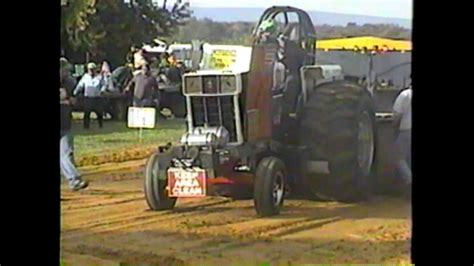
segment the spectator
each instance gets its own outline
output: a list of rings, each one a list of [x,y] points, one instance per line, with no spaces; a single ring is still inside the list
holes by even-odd
[[[168,55],[167,60],[170,66],[175,66],[177,62],[176,58],[174,54],[175,53],[172,53]]]
[[[73,141],[73,137],[71,133],[71,120],[72,106],[75,100],[71,97],[74,86],[74,79],[67,79],[67,72],[70,76],[69,64],[67,60],[61,57],[60,62],[60,166],[61,172],[69,182],[69,186],[71,190],[75,191],[83,189],[88,186],[88,182],[83,180],[82,179],[74,164],[74,159],[73,154],[74,150]]]
[[[137,46],[131,46],[131,47],[129,51],[126,56],[126,58],[127,64],[131,64],[133,68],[134,59],[134,55],[138,50],[139,49],[135,47]]]
[[[84,92],[84,128],[89,130],[90,124],[90,116],[91,112],[95,112],[98,120],[99,126],[101,129],[103,126],[103,106],[101,94],[103,94],[107,87],[104,79],[100,74],[99,76],[97,65],[92,62],[87,65],[87,73],[83,75],[83,76],[76,87],[74,91],[74,97]]]
[[[181,82],[182,77],[181,70],[176,66],[171,66],[167,71],[166,76],[169,82],[172,83],[177,83]]]
[[[128,83],[133,77],[133,74],[132,69],[128,64],[126,65],[120,66],[118,67],[112,72],[111,77],[113,84],[114,88],[121,92],[123,92],[126,87]]]
[[[177,61],[176,66],[179,71],[181,78],[186,72],[186,68],[185,64],[181,61]]]
[[[411,115],[412,87],[410,87],[402,91],[396,99],[393,107],[394,119],[394,124],[396,135],[396,139],[395,143],[397,152],[396,164],[397,170],[407,186],[410,186],[412,182],[411,159],[411,128],[412,124]]]
[[[169,60],[168,62],[169,54],[170,53],[165,52],[160,55],[160,68],[168,68],[170,65]]]
[[[138,49],[134,54],[134,68],[135,70],[134,74],[138,74],[142,68],[143,65],[148,64],[148,63],[145,57],[145,51],[142,49]]]
[[[150,69],[148,65],[144,64],[140,73],[133,78],[128,86],[127,85],[126,91],[130,91],[132,86],[134,87],[133,100],[133,106],[138,107],[153,107],[153,95],[156,90],[158,90],[158,84],[156,78],[151,75]]]
[[[63,88],[67,89],[68,91],[67,90],[68,95],[72,95],[77,82],[76,81],[71,75],[72,67],[66,58],[60,58],[60,83],[63,84]]]
[[[112,76],[109,64],[105,61],[102,64],[101,70],[100,74],[104,80],[106,88],[105,90],[108,92],[112,92],[116,91],[112,78]]]

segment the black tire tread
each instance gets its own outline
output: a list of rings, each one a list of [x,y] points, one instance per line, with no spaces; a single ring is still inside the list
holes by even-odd
[[[373,126],[375,131],[375,113],[371,96],[367,90],[357,85],[347,81],[341,81],[328,84],[323,84],[310,94],[302,118],[300,139],[308,146],[310,153],[310,160],[320,160],[322,155],[328,160],[331,173],[327,180],[324,190],[316,192],[332,199],[351,202],[365,199],[369,192],[368,185],[359,175],[357,164],[357,150],[358,118],[361,108],[368,111],[372,118]],[[306,180],[312,181],[310,176]],[[320,189],[313,186],[313,190]]]
[[[271,198],[273,186],[273,178],[274,174],[278,171],[283,171],[283,174],[285,174],[285,167],[283,162],[279,159],[275,157],[270,156],[262,159],[258,164],[255,176],[254,193],[254,204],[257,214],[262,217],[266,216],[270,216],[279,214],[280,210],[284,200],[284,194],[282,200],[278,206],[274,206],[272,196]]]
[[[157,171],[156,166],[158,158],[159,158],[157,153],[153,153],[147,161],[145,169],[145,180],[144,184],[145,198],[148,205],[152,210],[167,210],[171,209],[175,206],[177,198],[169,198],[166,194],[165,188],[166,184],[159,180],[156,175],[153,175],[153,171]]]

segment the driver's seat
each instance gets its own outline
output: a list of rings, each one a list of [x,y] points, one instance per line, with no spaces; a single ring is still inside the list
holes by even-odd
[[[283,33],[288,39],[290,41],[297,43],[299,42],[300,34],[300,27],[298,23],[289,23],[285,28],[285,29]]]
[[[285,37],[283,62],[289,70],[289,71],[294,73],[298,73],[300,69],[304,62],[305,52],[300,46],[300,25],[297,23],[289,23],[285,28],[283,32],[283,36]]]

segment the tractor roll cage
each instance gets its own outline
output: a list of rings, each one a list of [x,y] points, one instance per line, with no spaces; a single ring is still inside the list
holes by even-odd
[[[259,26],[263,21],[267,19],[272,18],[272,19],[280,13],[283,13],[285,18],[285,25],[289,24],[288,23],[288,17],[287,13],[293,12],[297,14],[299,18],[301,27],[300,28],[303,34],[299,36],[302,36],[316,39],[316,35],[315,30],[313,27],[312,21],[307,13],[300,9],[288,6],[273,6],[265,10],[253,32],[253,36],[258,36],[259,30]]]
[[[316,33],[311,19],[309,15],[304,11],[300,9],[288,6],[272,6],[264,11],[252,33],[255,39],[257,39],[260,33],[259,27],[262,22],[268,19],[274,19],[278,14],[283,13],[285,21],[285,27],[289,25],[288,13],[293,13],[297,14],[299,22],[299,31],[298,44],[302,49],[306,51],[306,55],[307,59],[305,60],[307,64],[314,64],[316,56]]]

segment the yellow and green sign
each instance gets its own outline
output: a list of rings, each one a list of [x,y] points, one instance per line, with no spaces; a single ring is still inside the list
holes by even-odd
[[[210,66],[211,69],[227,69],[231,67],[236,61],[236,51],[234,50],[214,50],[211,55],[209,67]]]

